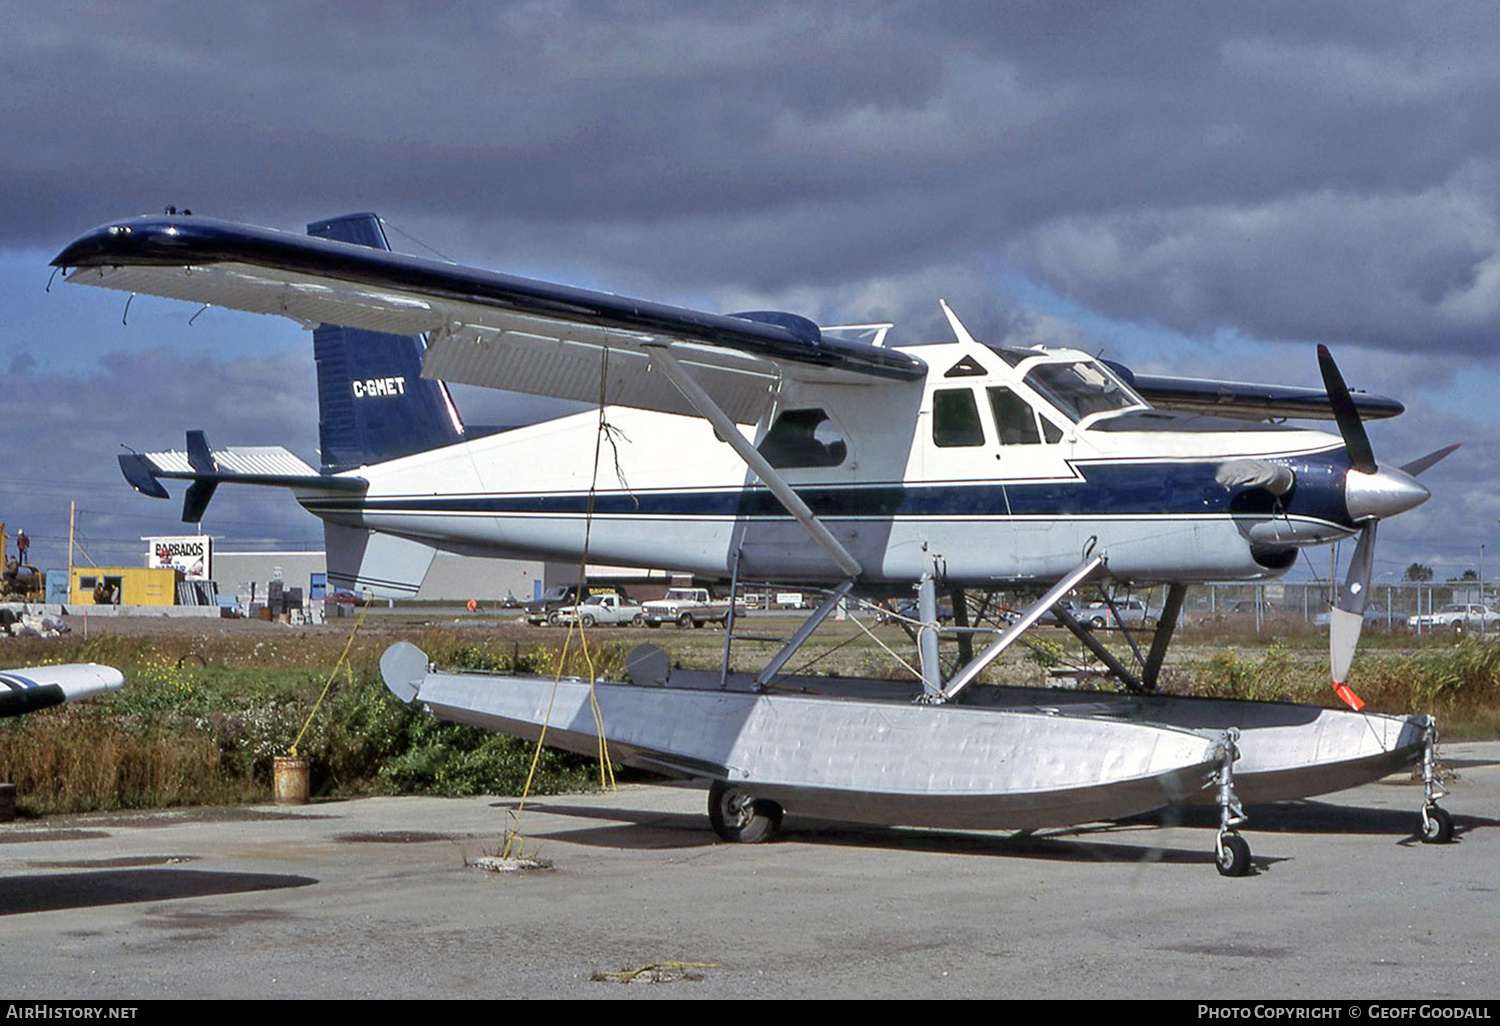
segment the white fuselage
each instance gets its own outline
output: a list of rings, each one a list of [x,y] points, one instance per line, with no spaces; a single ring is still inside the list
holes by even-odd
[[[1330,488],[1343,489],[1342,442],[1326,433],[1243,422],[1210,422],[1155,412],[1084,354],[1065,351],[1015,351],[953,342],[919,347],[931,370],[924,381],[874,387],[783,384],[771,413],[761,424],[741,428],[863,567],[866,581],[912,581],[929,572],[966,586],[1057,577],[1078,566],[1090,552],[1106,553],[1112,576],[1148,580],[1254,579],[1285,570],[1285,552],[1348,535],[1354,528],[1331,492],[1303,509],[1242,500],[1213,479],[1220,464],[1238,458],[1318,465]],[[837,580],[840,571],[707,424],[698,418],[608,406],[351,471],[370,483],[362,499],[301,495],[304,506],[337,524],[363,526],[460,552],[571,559],[727,576],[735,566],[749,580]]]

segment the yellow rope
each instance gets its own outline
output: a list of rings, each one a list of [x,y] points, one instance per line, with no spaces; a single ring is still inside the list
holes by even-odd
[[[535,746],[525,783],[517,807],[512,813],[512,824],[506,835],[500,858],[507,859],[520,856],[519,844],[523,843],[519,829],[520,816],[524,810],[543,748],[555,699],[560,674],[554,681],[554,686],[538,740]]]
[[[601,789],[612,790],[616,784],[596,692],[597,676],[596,664],[588,647],[580,606],[587,577],[587,567],[602,442],[609,428],[604,416],[609,349],[604,347],[601,363],[598,424],[591,481],[585,513],[585,534],[580,565],[579,590],[575,597],[573,613],[554,670],[554,686],[518,804],[512,815],[512,824],[506,835],[501,857],[511,859],[513,847],[519,858],[519,844],[524,843],[519,830],[520,818],[528,799],[544,744],[557,692],[571,646],[574,629],[578,632],[581,653],[588,668],[590,709],[595,720]]]
[[[580,598],[587,579],[587,567],[597,490],[597,483],[603,443],[609,428],[605,415],[609,347],[602,349],[598,406],[598,416],[591,479],[586,509],[585,536],[581,557],[579,578]],[[582,614],[577,614],[574,619],[578,623],[580,644],[589,673],[589,699],[591,711],[595,720],[601,789],[612,790],[615,786],[612,762],[609,756],[602,715],[597,696],[597,670],[593,657],[588,648]]]
[[[340,668],[344,666],[353,643],[369,609],[370,604],[368,598],[339,657],[332,669],[321,693],[288,751],[289,755],[295,758],[298,754],[298,747],[327,695]],[[352,665],[349,669],[349,681],[353,682]]]

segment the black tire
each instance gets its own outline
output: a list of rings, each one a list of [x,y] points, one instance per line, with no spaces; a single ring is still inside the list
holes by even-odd
[[[710,787],[708,805],[710,822],[715,832],[724,840],[740,843],[764,843],[774,836],[782,821],[783,811],[780,805],[770,800],[755,798],[728,782],[716,780]]]
[[[1105,621],[1102,617],[1096,616],[1089,621],[1089,627],[1096,629],[1102,629],[1105,625]]]
[[[593,628],[596,624],[596,620],[592,614],[585,614],[580,617],[583,627],[588,628]]]
[[[690,613],[682,613],[678,618],[677,623],[680,628],[685,629],[696,626]]]
[[[1452,841],[1453,829],[1453,822],[1450,814],[1440,806],[1430,804],[1425,811],[1421,826],[1421,839],[1424,844],[1444,844]]]
[[[1466,630],[1466,624],[1462,621],[1455,621],[1452,626],[1455,634],[1463,634]]]
[[[637,613],[630,622],[630,626],[635,627],[640,627],[645,623],[643,615]]]
[[[1216,862],[1219,875],[1229,877],[1238,877],[1248,875],[1251,865],[1251,855],[1248,843],[1238,833],[1232,833],[1225,836],[1220,849],[1216,854]]]

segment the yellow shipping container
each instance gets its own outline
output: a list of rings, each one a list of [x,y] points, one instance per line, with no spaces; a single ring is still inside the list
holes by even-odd
[[[183,578],[182,571],[171,568],[107,567],[74,567],[71,572],[69,602],[74,605],[175,605],[177,600],[177,585]]]

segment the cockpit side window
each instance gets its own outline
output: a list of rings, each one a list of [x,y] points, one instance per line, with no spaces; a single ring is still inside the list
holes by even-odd
[[[984,444],[984,435],[978,407],[972,388],[942,389],[933,392],[932,422],[933,442],[940,447],[980,446]]]
[[[1037,365],[1026,374],[1024,382],[1051,403],[1057,410],[1076,422],[1092,414],[1140,405],[1144,402],[1111,373],[1096,362],[1081,360],[1069,363],[1045,363]]]
[[[821,408],[785,410],[781,413],[757,448],[774,468],[836,467],[843,463],[847,455],[847,445],[835,424]]]
[[[1028,403],[1009,389],[1002,387],[990,387],[987,392],[1001,444],[1038,444],[1042,441],[1038,431],[1036,414]]]

